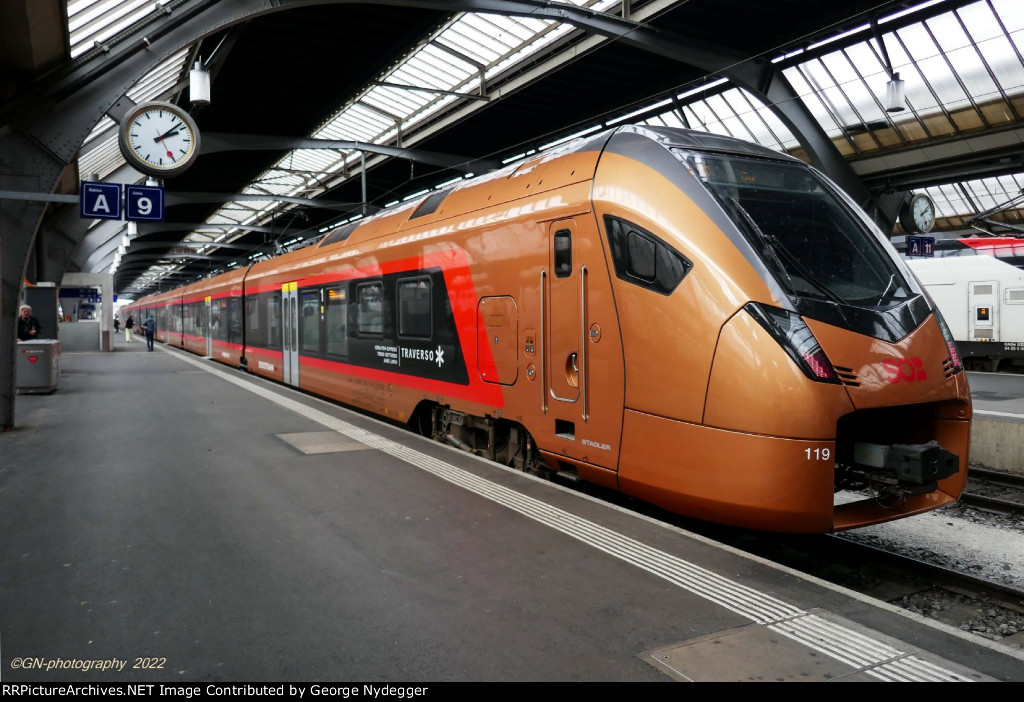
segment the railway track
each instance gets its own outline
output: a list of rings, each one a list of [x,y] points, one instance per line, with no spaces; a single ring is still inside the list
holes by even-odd
[[[1024,516],[1024,475],[1012,474],[971,467],[969,474],[968,485],[960,500],[961,504],[996,513]]]
[[[938,620],[1011,647],[1024,647],[1024,589],[996,582],[857,540],[855,535],[834,535],[797,537],[762,534],[724,534],[714,537],[733,546],[822,579]]]

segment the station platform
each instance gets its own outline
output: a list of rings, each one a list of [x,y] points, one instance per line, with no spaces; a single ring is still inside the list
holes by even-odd
[[[496,465],[332,404],[158,344],[155,352],[118,339],[113,353],[65,353],[57,393],[17,397],[17,429],[0,437],[0,672],[2,682],[226,682],[665,681],[1024,681],[1024,651],[1015,651],[889,605],[803,575],[570,490]]]

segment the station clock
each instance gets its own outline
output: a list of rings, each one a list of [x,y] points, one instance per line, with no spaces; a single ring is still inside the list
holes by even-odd
[[[910,199],[901,209],[899,216],[900,222],[905,231],[911,234],[922,234],[931,231],[935,223],[935,205],[929,196],[923,193],[913,195]]]
[[[129,110],[122,118],[119,129],[119,147],[128,164],[147,175],[165,178],[180,175],[194,163],[199,153],[200,135],[195,122],[185,110],[171,103],[159,101],[152,101],[139,104]]]

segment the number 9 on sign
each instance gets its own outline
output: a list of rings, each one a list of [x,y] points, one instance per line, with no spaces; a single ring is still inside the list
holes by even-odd
[[[131,220],[164,221],[164,188],[159,186],[150,186],[128,185],[126,189],[126,219]]]

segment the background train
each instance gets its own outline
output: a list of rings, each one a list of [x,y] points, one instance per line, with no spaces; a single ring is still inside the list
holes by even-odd
[[[1024,240],[1001,238],[959,239],[964,255],[908,259],[908,265],[928,291],[949,325],[967,370],[983,371],[1024,372],[1024,269]]]
[[[951,336],[919,285],[869,218],[839,189],[802,162],[742,141],[670,128],[618,127],[338,228],[314,245],[179,289],[141,299],[126,309],[138,320],[155,313],[159,340],[391,419],[441,441],[523,470],[589,481],[700,519],[751,528],[797,532],[828,532],[906,516],[956,501],[966,478],[971,409],[968,387]],[[871,495],[850,504],[835,504],[834,492],[843,487],[867,488]]]

